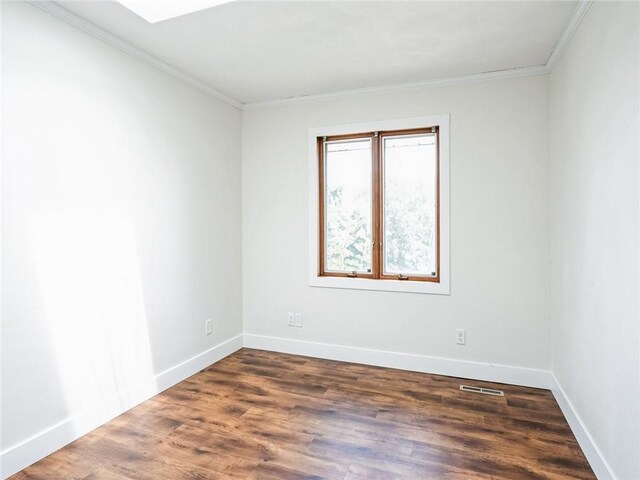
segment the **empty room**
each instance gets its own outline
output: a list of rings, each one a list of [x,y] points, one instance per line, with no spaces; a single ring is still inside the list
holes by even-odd
[[[471,480],[640,480],[640,1],[168,0],[0,0],[1,184],[0,479],[23,480]]]

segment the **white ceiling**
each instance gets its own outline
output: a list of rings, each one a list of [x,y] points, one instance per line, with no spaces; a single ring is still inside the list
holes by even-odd
[[[525,67],[544,65],[569,22],[578,2],[566,1],[433,2],[429,1],[261,1],[235,1],[154,24],[147,22],[114,0],[74,1],[64,0],[57,3],[203,83],[243,103],[434,79]]]

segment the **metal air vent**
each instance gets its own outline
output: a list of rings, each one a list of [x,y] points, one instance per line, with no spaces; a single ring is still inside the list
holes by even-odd
[[[504,392],[499,390],[489,388],[464,385],[460,385],[460,390],[468,392],[478,393],[497,396],[504,396]]]

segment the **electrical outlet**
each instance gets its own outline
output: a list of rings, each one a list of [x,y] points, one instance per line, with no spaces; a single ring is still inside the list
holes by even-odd
[[[290,327],[294,327],[295,325],[295,314],[291,312],[290,311],[287,315],[287,325]]]
[[[466,345],[466,330],[464,329],[456,329],[456,344],[461,345]]]
[[[303,318],[301,313],[296,313],[295,316],[295,327],[301,328],[303,325]]]
[[[207,319],[205,322],[205,334],[207,335],[211,335],[212,333],[212,319]]]

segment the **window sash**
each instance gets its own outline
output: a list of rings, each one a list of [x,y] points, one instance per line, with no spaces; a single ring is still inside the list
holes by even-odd
[[[329,175],[328,173],[329,147],[344,144],[360,142],[366,141],[367,147],[371,152],[373,149],[373,140],[371,135],[359,135],[357,136],[348,136],[344,138],[335,138],[323,141],[323,150],[322,148],[323,161],[321,166],[322,170],[322,177],[324,181],[322,208],[325,214],[322,229],[322,234],[325,241],[323,246],[324,266],[324,271],[325,275],[339,276],[353,276],[353,271],[359,277],[372,278],[373,274],[373,253],[371,244],[373,240],[373,229],[374,211],[371,207],[373,202],[373,188],[371,179],[374,171],[373,165],[370,165],[371,171],[371,177],[369,180],[369,187],[370,207],[369,216],[366,220],[369,225],[369,238],[364,241],[367,242],[365,249],[370,251],[366,262],[371,268],[367,270],[361,268],[353,270],[345,269],[331,269],[328,264],[329,254],[329,221],[328,217],[329,207],[329,202],[326,194]]]
[[[408,280],[429,281],[439,281],[439,194],[439,153],[438,134],[437,129],[427,128],[407,131],[381,132],[379,136],[380,148],[379,170],[381,179],[380,184],[380,228],[378,236],[381,242],[379,251],[380,259],[380,278],[385,279],[398,279],[398,275],[406,276]],[[386,219],[385,192],[385,179],[386,167],[385,163],[386,157],[385,140],[401,138],[415,138],[418,137],[433,137],[435,148],[435,168],[433,189],[434,187],[435,233],[434,238],[435,248],[434,271],[426,273],[403,271],[387,271],[385,257]]]

